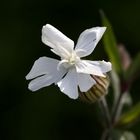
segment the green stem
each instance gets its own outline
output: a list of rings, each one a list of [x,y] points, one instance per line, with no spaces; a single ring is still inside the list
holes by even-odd
[[[112,114],[112,118],[111,116],[112,119],[111,120],[113,125],[117,120],[119,115],[122,109],[122,107],[120,107],[121,103],[121,100],[123,96],[123,94],[120,94],[115,107]]]
[[[108,140],[109,139],[109,135],[110,131],[112,128],[111,120],[111,116],[109,110],[107,102],[105,98],[106,97],[102,97],[100,101],[99,100],[99,105],[102,112],[103,116],[105,115],[105,120],[106,124],[105,129],[101,138],[101,140]]]
[[[107,102],[105,98],[106,97],[102,97],[102,99],[100,101],[100,107],[102,111],[103,115],[105,115],[105,120],[106,124],[105,129],[103,132],[101,139],[102,140],[109,140],[110,139],[109,136],[110,130],[112,129],[111,118],[110,112],[108,106]]]
[[[107,102],[105,98],[106,97],[102,97],[100,101],[101,106],[104,114],[102,115],[105,115],[107,127],[110,128],[111,124],[111,118],[108,106]]]

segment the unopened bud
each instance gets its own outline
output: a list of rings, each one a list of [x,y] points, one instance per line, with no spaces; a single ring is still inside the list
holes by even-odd
[[[110,83],[109,77],[107,74],[106,77],[102,77],[96,76],[91,75],[92,77],[96,82],[96,84],[91,87],[87,92],[80,92],[79,97],[79,99],[85,102],[92,103],[93,103],[98,100],[100,100],[101,97],[106,95],[108,92],[109,83]]]
[[[128,52],[123,44],[119,44],[118,46],[119,50],[120,58],[121,56],[122,68],[125,70],[127,70],[131,63],[131,61],[132,61],[130,56]]]

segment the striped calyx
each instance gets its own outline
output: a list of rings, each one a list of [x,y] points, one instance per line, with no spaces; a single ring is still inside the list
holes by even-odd
[[[87,92],[79,92],[79,99],[85,102],[90,103],[94,103],[96,101],[100,100],[101,97],[106,95],[108,92],[109,83],[110,83],[109,77],[107,74],[106,77],[101,77],[93,75],[92,74],[92,78],[96,81],[96,84],[91,87]]]

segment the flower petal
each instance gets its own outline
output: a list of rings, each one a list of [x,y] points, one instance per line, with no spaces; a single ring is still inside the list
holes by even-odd
[[[36,60],[32,68],[28,74],[27,74],[26,78],[27,80],[32,79],[39,76],[46,74],[55,73],[57,72],[57,66],[60,61],[58,60],[46,57],[41,57],[37,60]]]
[[[96,85],[96,81],[88,74],[78,73],[78,84],[81,92],[87,92],[95,83]]]
[[[103,61],[105,60],[99,61],[95,61],[85,60],[92,65],[99,67],[102,72],[103,73],[104,73],[108,72],[112,70],[112,64],[109,62]]]
[[[75,48],[76,51],[78,56],[80,57],[84,57],[92,53],[92,52],[101,38],[106,29],[106,27],[97,27],[89,29],[88,29],[81,33],[81,35],[79,37],[77,44]]]
[[[68,59],[71,55],[72,50],[71,52],[70,52],[62,46],[59,44],[56,45],[58,46],[54,49],[51,49],[52,52],[61,57],[61,59]],[[67,46],[67,45],[66,44],[66,46]]]
[[[92,74],[95,75],[103,77],[105,77],[104,73],[111,70],[111,66],[110,64],[112,63],[108,62],[108,63],[106,62],[105,64],[105,61],[95,61],[81,60],[80,62],[76,64],[76,69],[78,73]]]
[[[57,73],[55,73],[51,75],[44,75],[35,79],[30,82],[28,87],[31,91],[35,91],[47,86],[48,86],[54,83],[59,81],[64,75],[66,73],[60,72],[56,74]]]
[[[61,91],[62,92],[71,98],[74,99],[78,98],[78,90],[77,83],[78,85],[77,80],[77,74],[75,69],[70,69],[66,75],[62,80],[57,83],[57,84]]]
[[[67,70],[62,66],[59,67],[59,71],[57,68],[57,64],[58,66],[59,61],[51,58],[46,57],[42,57],[35,61],[35,62],[31,70],[27,76],[26,75],[26,79],[30,79],[37,78],[33,80],[29,83],[29,84],[28,88],[32,91],[34,91],[39,90],[39,89],[50,85],[54,83],[56,84],[57,82],[61,80],[64,75],[66,74]]]
[[[72,51],[74,46],[74,42],[58,30],[56,28],[49,24],[45,24],[47,25],[43,26],[42,31],[42,42],[49,46],[57,52],[59,46],[63,47],[63,49],[68,50],[66,51],[70,52]]]

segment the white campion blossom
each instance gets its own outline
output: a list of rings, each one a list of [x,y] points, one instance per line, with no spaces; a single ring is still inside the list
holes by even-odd
[[[85,30],[86,31],[82,32],[75,47],[74,46],[74,42],[50,24],[46,24],[42,29],[42,41],[51,48],[51,51],[60,57],[60,61],[52,58],[46,57],[41,57],[37,60],[35,62],[31,70],[27,76],[26,77],[27,81],[33,79],[29,84],[28,88],[32,91],[34,91],[39,90],[39,89],[50,85],[54,83],[60,88],[61,92],[62,92],[71,98],[74,99],[78,98],[78,86],[81,92],[85,92],[89,90],[96,82],[90,75],[94,75],[98,76],[105,77],[105,73],[111,70],[111,62],[99,61],[81,60],[81,58],[90,55],[94,49],[101,38],[106,29],[106,27],[97,27]]]

